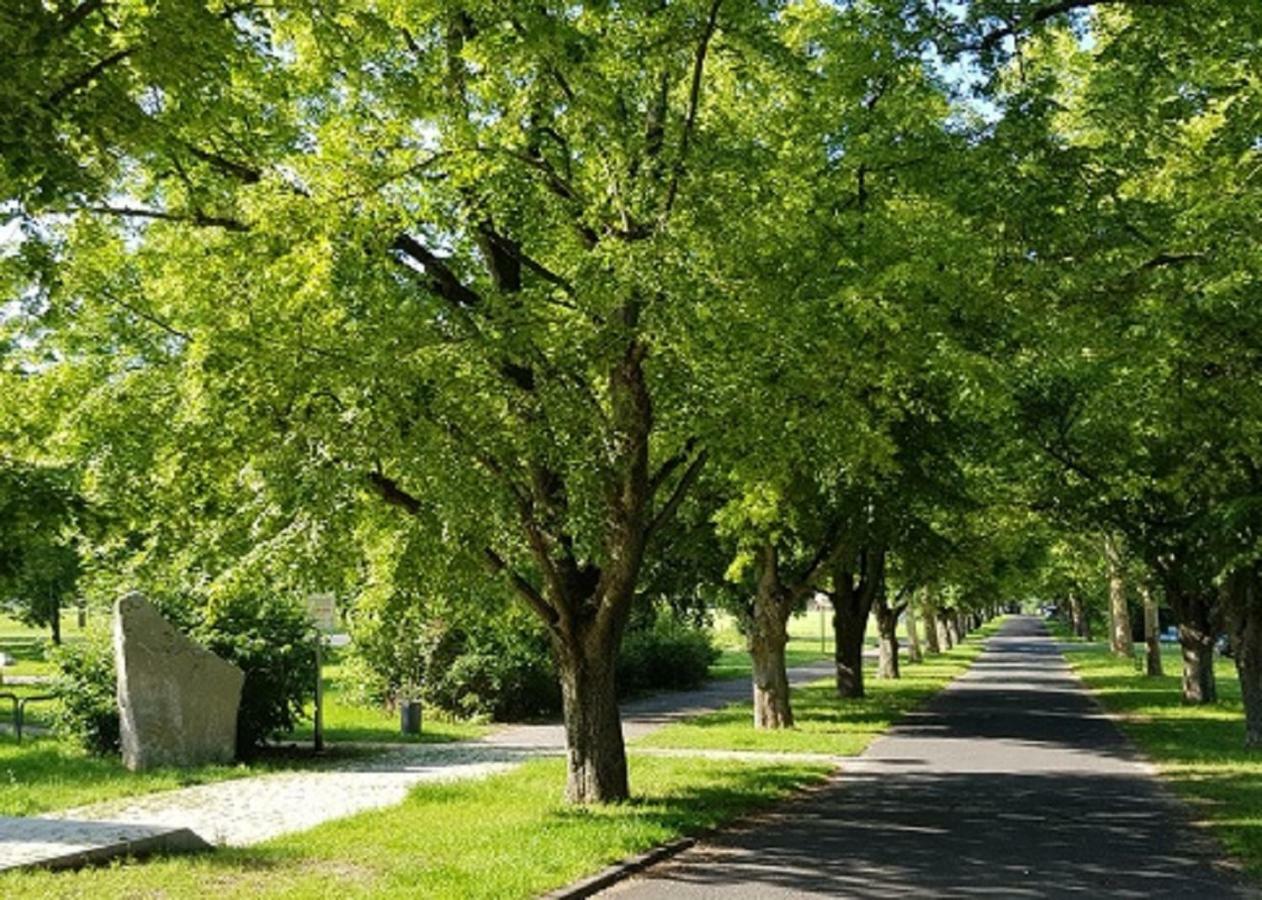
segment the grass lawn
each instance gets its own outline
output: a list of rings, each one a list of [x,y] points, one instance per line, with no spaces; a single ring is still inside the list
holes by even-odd
[[[1067,643],[1063,645],[1070,663],[1108,710],[1120,715],[1123,729],[1158,767],[1163,776],[1189,804],[1234,857],[1241,861],[1253,877],[1262,880],[1262,753],[1243,750],[1243,715],[1238,678],[1231,660],[1219,659],[1216,665],[1220,701],[1213,706],[1185,706],[1181,701],[1180,680],[1181,662],[1177,645],[1163,647],[1164,678],[1149,678],[1138,672],[1131,661],[1114,657],[1103,643]]]
[[[832,660],[835,644],[830,613],[825,613],[821,624],[821,614],[816,611],[806,611],[794,615],[788,622],[789,643],[786,649],[788,667],[807,665],[815,662]],[[726,678],[749,677],[752,673],[752,666],[746,646],[746,638],[740,634],[733,617],[721,613],[716,616],[712,629],[716,645],[722,652],[718,660],[710,667],[710,678]],[[878,640],[874,616],[870,617],[865,640],[869,646],[876,646]],[[900,619],[897,632],[902,648],[907,646],[905,623]]]
[[[626,804],[589,810],[566,809],[559,800],[564,777],[563,761],[543,758],[483,781],[419,787],[402,805],[353,817],[250,848],[64,873],[18,873],[0,876],[0,896],[53,898],[186,897],[382,898],[443,897],[526,898],[565,884],[611,862],[683,834],[697,832],[778,800],[802,785],[824,779],[829,768],[815,765],[742,763],[631,756],[630,764],[635,800]]]
[[[401,734],[398,714],[382,707],[367,707],[351,702],[350,693],[342,665],[335,662],[324,665],[324,734],[327,742],[348,741],[395,743],[428,743],[475,739],[492,730],[493,726],[463,721],[455,721],[426,709],[423,715],[422,732],[419,736]],[[308,721],[286,738],[298,740],[311,740],[314,726]]]
[[[66,742],[52,737],[28,738],[19,746],[10,735],[0,738],[0,816],[25,816],[112,799],[253,775],[268,771],[328,765],[345,758],[350,751],[333,752],[316,759],[307,754],[270,752],[248,764],[215,765],[186,769],[158,769],[137,773],[126,771],[119,759],[94,757]]]
[[[784,731],[756,731],[752,729],[752,701],[734,704],[721,710],[663,728],[641,740],[638,745],[659,748],[728,749],[791,752],[813,752],[855,756],[903,714],[917,707],[967,669],[981,650],[982,641],[998,628],[999,619],[974,633],[966,641],[949,652],[929,657],[921,664],[903,664],[901,679],[886,681],[877,679],[871,666],[866,671],[867,698],[860,700],[837,699],[831,680],[794,689],[792,699],[796,728]]]

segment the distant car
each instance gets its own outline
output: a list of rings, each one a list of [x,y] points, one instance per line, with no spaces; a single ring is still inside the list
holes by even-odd
[[[1233,649],[1230,641],[1225,635],[1219,637],[1215,645],[1216,649],[1220,656],[1231,658],[1233,655]]]
[[[1162,643],[1178,643],[1179,641],[1177,629],[1174,627],[1168,627],[1159,634],[1159,641]]]

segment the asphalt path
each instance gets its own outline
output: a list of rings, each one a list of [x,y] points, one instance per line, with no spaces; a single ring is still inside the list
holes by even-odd
[[[607,892],[616,898],[943,897],[1120,897],[1255,897],[1217,862],[1218,848],[1188,822],[1188,810],[1165,790],[1110,719],[1102,714],[1037,618],[1010,617],[966,675],[878,741],[823,788],[795,800],[742,829],[726,832]]]

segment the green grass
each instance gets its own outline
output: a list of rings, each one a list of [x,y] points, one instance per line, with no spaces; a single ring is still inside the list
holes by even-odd
[[[968,668],[981,649],[981,642],[998,628],[998,621],[976,632],[968,640],[947,653],[927,658],[922,664],[904,664],[899,680],[878,680],[870,666],[866,673],[867,698],[860,700],[844,700],[837,698],[831,680],[793,689],[792,696],[796,728],[782,731],[756,731],[752,729],[752,702],[744,702],[658,730],[642,740],[638,745],[657,748],[724,749],[856,755],[905,713],[916,708]]]
[[[0,737],[0,815],[11,816],[31,815],[107,800],[248,776],[274,770],[326,766],[345,758],[351,751],[334,752],[316,759],[307,754],[270,752],[248,764],[202,766],[188,769],[158,769],[134,773],[126,770],[119,759],[94,757],[66,742],[50,737],[27,739],[19,746],[11,736]]]
[[[820,612],[808,611],[793,615],[788,622],[789,642],[786,649],[786,662],[789,667],[802,666],[833,659],[835,644],[830,613],[824,613],[822,628]],[[752,666],[746,646],[746,639],[738,630],[735,619],[729,615],[719,614],[716,618],[712,630],[716,646],[722,651],[720,657],[709,669],[710,678],[726,679],[751,676]],[[870,617],[865,638],[866,645],[875,646],[877,642],[875,619]],[[897,632],[902,646],[906,647],[907,639],[904,621],[900,620]]]
[[[1211,706],[1188,706],[1181,703],[1181,662],[1177,645],[1163,647],[1164,677],[1150,679],[1137,671],[1133,661],[1115,658],[1102,643],[1069,643],[1063,646],[1071,664],[1107,710],[1120,716],[1123,729],[1149,757],[1172,786],[1207,824],[1232,856],[1238,859],[1253,877],[1262,881],[1262,753],[1244,750],[1243,712],[1238,679],[1231,660],[1217,660],[1216,669],[1220,701]]]
[[[491,730],[491,726],[464,721],[456,721],[428,709],[423,712],[422,733],[418,736],[401,734],[398,714],[383,707],[368,707],[351,702],[351,690],[341,665],[335,662],[324,665],[324,735],[327,742],[349,741],[387,743],[434,743],[476,739]],[[313,724],[308,721],[285,739],[312,740]]]
[[[599,869],[604,865],[681,835],[701,831],[778,800],[799,787],[825,778],[828,768],[816,765],[762,764],[640,757],[630,759],[635,799],[630,803],[587,810],[568,809],[559,802],[565,764],[559,759],[534,760],[506,774],[482,781],[418,787],[401,806],[355,816],[251,848],[64,873],[17,873],[0,876],[0,896],[53,898],[184,897],[384,898],[443,897],[482,898],[531,897]]]

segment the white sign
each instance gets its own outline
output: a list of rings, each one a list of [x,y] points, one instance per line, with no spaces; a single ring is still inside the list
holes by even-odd
[[[308,611],[318,628],[323,631],[334,631],[337,627],[337,615],[335,598],[332,593],[310,594],[307,599],[307,605]]]

